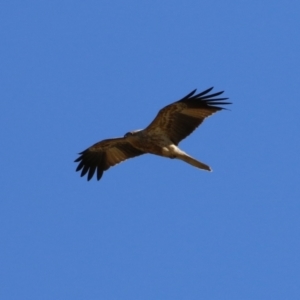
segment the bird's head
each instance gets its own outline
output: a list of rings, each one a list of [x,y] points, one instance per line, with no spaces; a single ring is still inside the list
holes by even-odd
[[[123,136],[126,137],[127,137],[135,135],[142,130],[140,129],[138,130],[136,130],[128,132]]]

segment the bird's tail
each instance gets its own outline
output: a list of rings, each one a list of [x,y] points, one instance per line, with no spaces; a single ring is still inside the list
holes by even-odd
[[[201,162],[186,154],[178,156],[177,157],[177,158],[182,160],[198,168],[209,171],[212,171],[212,169],[207,165]]]

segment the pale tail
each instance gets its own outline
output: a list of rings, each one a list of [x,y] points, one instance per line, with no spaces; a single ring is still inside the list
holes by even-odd
[[[198,168],[209,171],[212,171],[212,169],[207,165],[199,161],[198,161],[192,157],[187,155],[186,153],[185,155],[183,155],[177,156],[177,158],[182,160]]]

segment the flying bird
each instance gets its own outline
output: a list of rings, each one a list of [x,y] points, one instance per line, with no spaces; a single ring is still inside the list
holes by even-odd
[[[78,163],[76,171],[81,171],[81,177],[87,174],[87,180],[90,180],[96,172],[98,181],[102,178],[103,172],[107,170],[111,167],[127,159],[135,157],[144,154],[149,153],[173,159],[179,159],[191,165],[204,170],[211,171],[210,167],[192,157],[180,149],[177,144],[189,135],[208,117],[214,113],[223,109],[220,105],[232,104],[229,102],[223,102],[229,98],[218,98],[224,91],[209,94],[213,88],[210,88],[200,93],[196,94],[196,89],[178,101],[171,104],[161,109],[149,126],[142,130],[137,130],[126,133],[123,137],[108,139],[99,142],[88,148],[79,154],[80,156],[74,161]]]

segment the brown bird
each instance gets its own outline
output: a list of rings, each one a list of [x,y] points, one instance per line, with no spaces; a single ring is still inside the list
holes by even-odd
[[[82,152],[75,162],[79,162],[76,172],[81,170],[81,177],[87,173],[87,180],[91,179],[97,169],[97,179],[100,180],[104,171],[117,164],[127,159],[147,153],[153,154],[174,159],[174,158],[182,160],[196,167],[204,170],[211,171],[209,166],[195,159],[183,151],[178,146],[179,142],[185,138],[190,134],[208,117],[214,113],[225,108],[216,105],[232,104],[229,102],[223,102],[226,98],[216,98],[223,93],[223,91],[212,94],[208,93],[214,88],[210,88],[198,94],[195,94],[196,90],[193,91],[180,100],[169,105],[160,110],[156,117],[148,127],[142,130],[137,130],[126,133],[123,137],[104,140],[95,144]]]

